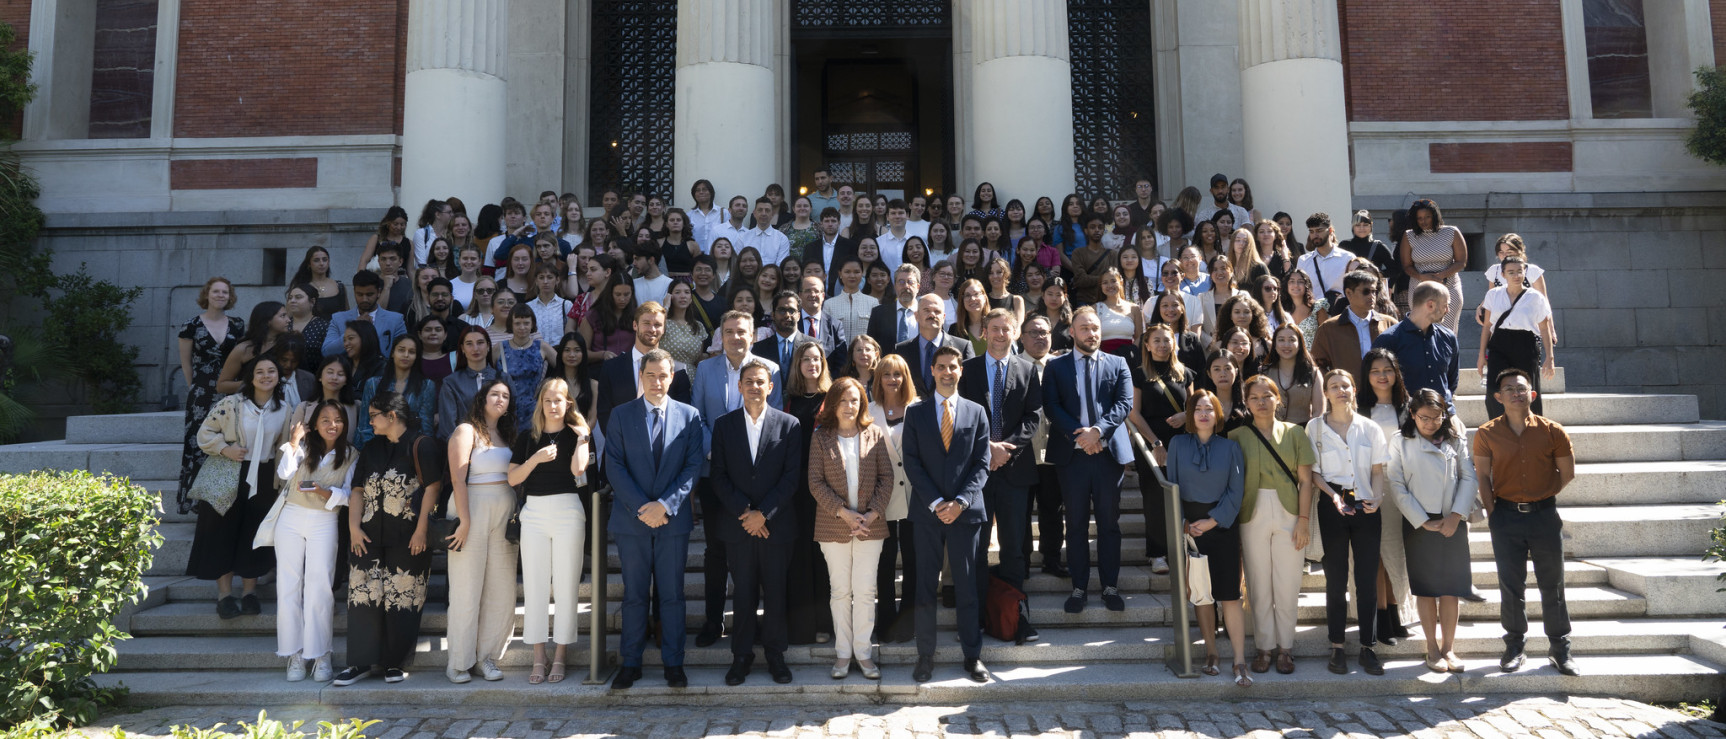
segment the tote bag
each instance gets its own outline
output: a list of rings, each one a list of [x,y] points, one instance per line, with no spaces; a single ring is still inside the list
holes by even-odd
[[[1196,541],[1191,535],[1183,535],[1186,564],[1186,580],[1188,601],[1195,606],[1211,605],[1215,602],[1212,596],[1212,585],[1206,556],[1199,551]]]

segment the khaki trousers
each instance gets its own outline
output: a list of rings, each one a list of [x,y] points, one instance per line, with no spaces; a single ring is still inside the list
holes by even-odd
[[[448,670],[469,671],[479,660],[500,658],[514,631],[516,546],[505,539],[505,526],[514,509],[515,495],[512,488],[504,484],[483,484],[468,486],[469,533],[462,550],[448,552],[449,617],[447,630]]]
[[[1258,649],[1267,650],[1275,647],[1293,649],[1298,612],[1298,598],[1303,575],[1304,551],[1293,546],[1293,534],[1299,518],[1284,508],[1275,489],[1260,489],[1258,493],[1251,520],[1240,524],[1247,590],[1254,617],[1255,643]]]

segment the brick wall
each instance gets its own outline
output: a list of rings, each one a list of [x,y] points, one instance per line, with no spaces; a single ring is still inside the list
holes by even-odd
[[[285,188],[313,188],[317,186],[317,158],[299,158],[182,160],[170,162],[170,187],[174,190],[262,189]]]
[[[1710,0],[1709,4],[1712,29],[1715,51],[1715,65],[1726,65],[1726,0]]]
[[[0,21],[11,26],[15,37],[14,49],[24,49],[28,46],[32,0],[0,0]],[[0,129],[13,139],[22,138],[22,118],[21,110],[19,115],[0,116]],[[39,91],[38,95],[44,94]]]
[[[1573,150],[1571,141],[1551,142],[1457,143],[1429,143],[1430,172],[1436,173],[1572,172]]]
[[[1350,121],[1555,120],[1569,117],[1564,54],[1559,4],[1551,0],[1445,0],[1442,12],[1433,12],[1431,2],[1418,0],[1338,0],[1341,17],[1344,68]]]
[[[288,4],[253,0],[182,0],[174,125],[176,137],[390,134],[399,132],[405,45],[406,0],[359,4],[345,0],[307,0]]]

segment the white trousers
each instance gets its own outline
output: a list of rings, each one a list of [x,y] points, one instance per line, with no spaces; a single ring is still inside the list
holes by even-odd
[[[462,550],[448,552],[449,607],[447,631],[448,669],[466,672],[482,659],[498,659],[506,648],[514,630],[516,546],[506,540],[505,527],[514,508],[516,497],[512,488],[505,484],[483,484],[468,486],[468,512],[471,519],[467,538]]]
[[[587,523],[579,494],[569,494],[528,497],[522,513],[521,553],[524,601],[524,641],[529,644],[540,644],[546,641],[553,605],[555,601],[555,626],[551,630],[551,639],[560,646],[576,643],[579,608],[578,593],[581,576]]]
[[[1304,551],[1293,546],[1293,534],[1299,518],[1284,508],[1275,489],[1260,489],[1258,493],[1251,520],[1240,524],[1242,546],[1248,597],[1253,612],[1255,640],[1258,649],[1267,650],[1275,647],[1293,649],[1298,611],[1298,598],[1303,575]]]
[[[332,587],[338,542],[338,517],[335,511],[308,508],[284,501],[275,531],[278,655],[314,659],[332,652],[333,613],[334,600]]]
[[[827,564],[830,580],[830,607],[834,628],[834,641],[837,659],[871,659],[877,590],[876,576],[884,540],[865,541],[854,539],[845,543],[819,542],[819,547]]]

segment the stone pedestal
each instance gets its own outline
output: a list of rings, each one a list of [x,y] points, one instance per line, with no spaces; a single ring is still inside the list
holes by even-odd
[[[460,197],[472,207],[497,200],[505,193],[507,89],[504,76],[507,65],[507,0],[412,0],[409,9],[403,120],[400,202],[412,215],[430,198]],[[519,197],[534,198],[538,193],[515,193]]]
[[[992,0],[970,6],[969,19],[972,63],[969,126],[976,182],[955,183],[967,195],[979,182],[992,182],[1000,202],[1016,198],[1030,202],[1044,193],[1058,199],[1075,187],[1071,66],[1067,38],[1067,7],[1061,0]]]
[[[1263,213],[1286,211],[1295,219],[1295,238],[1305,240],[1304,219],[1316,210],[1328,212],[1341,238],[1346,238],[1352,198],[1345,99],[1336,3],[1323,0],[1239,0],[1239,14],[1244,176],[1253,186],[1255,206]],[[1285,104],[1290,99],[1300,101],[1296,106]]]
[[[780,34],[773,21],[779,17],[777,0],[684,0],[678,3],[674,154],[675,192],[666,194],[680,201],[698,178],[713,182],[718,204],[737,194],[753,200],[780,178],[778,122],[780,117],[774,65],[775,43]]]

